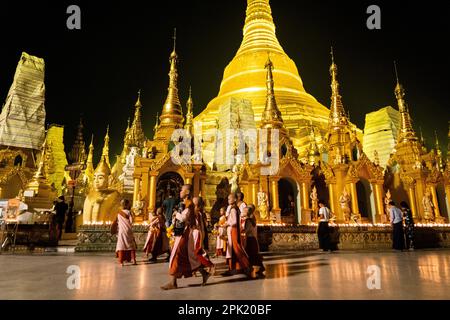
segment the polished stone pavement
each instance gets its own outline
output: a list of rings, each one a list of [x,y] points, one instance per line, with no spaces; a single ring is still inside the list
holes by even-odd
[[[181,279],[177,290],[163,291],[159,288],[168,280],[167,270],[168,264],[161,261],[156,264],[148,264],[142,261],[136,266],[127,265],[123,267],[117,264],[112,254],[0,254],[0,299],[187,299],[283,299],[356,299],[360,300],[383,299],[450,299],[450,250],[420,250],[413,252],[341,251],[333,253],[311,252],[269,252],[264,255],[267,272],[266,279],[245,280],[243,274],[225,278],[219,274],[225,270],[224,259],[213,259],[217,264],[216,276],[210,278],[206,287],[200,287],[201,277]],[[70,265],[80,266],[80,289],[68,289],[67,280],[70,275],[66,271]],[[380,289],[368,289],[368,278],[373,274],[370,270],[374,264],[380,268]]]

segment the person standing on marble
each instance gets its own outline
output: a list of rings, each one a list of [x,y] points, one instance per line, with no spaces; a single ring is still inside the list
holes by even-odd
[[[408,205],[404,200],[400,204],[403,214],[405,221],[406,245],[407,249],[412,250],[414,250],[414,222],[412,212],[410,209]]]
[[[227,209],[228,215],[226,226],[227,226],[227,240],[228,238],[226,257],[229,270],[222,274],[225,276],[227,276],[236,274],[239,270],[244,272],[250,279],[251,273],[250,263],[248,259],[248,255],[242,247],[241,243],[240,222],[240,211],[236,203],[236,197],[235,193],[231,193],[228,197],[228,201],[229,205]]]
[[[325,203],[324,200],[319,200],[318,204],[319,206],[319,222],[317,231],[319,243],[319,248],[323,250],[324,251],[331,251],[330,234],[329,226],[330,212]]]
[[[151,259],[150,257],[149,262],[156,262],[159,255],[166,253],[168,253],[169,257],[165,260],[168,262],[170,255],[169,240],[166,233],[166,222],[162,208],[158,208],[155,215],[151,220],[147,237],[146,241],[144,245],[144,251],[147,257],[151,254]]]
[[[396,208],[395,202],[391,201],[389,204],[390,216],[390,222],[392,226],[393,230],[393,249],[402,251],[404,248],[404,240],[403,219],[403,214],[401,210],[397,207]]]
[[[120,203],[121,209],[117,215],[116,221],[113,223],[118,225],[118,230],[116,250],[116,256],[119,262],[123,267],[124,262],[131,262],[135,265],[137,264],[136,259],[136,251],[137,247],[132,229],[131,205],[129,199],[122,199]]]
[[[218,257],[225,256],[227,233],[227,228],[223,226],[226,224],[226,209],[227,208],[224,207],[220,208],[220,217],[218,222],[216,223],[215,228],[217,236],[216,241],[216,252],[215,257]]]
[[[204,205],[203,200],[201,197],[194,197],[193,200],[195,210],[195,214],[197,219],[197,224],[201,233],[202,241],[202,245],[205,251],[209,250],[208,228],[208,224],[206,214],[204,209]]]
[[[61,240],[63,225],[65,221],[67,212],[68,210],[68,206],[65,200],[64,196],[60,196],[57,200],[57,201],[54,207],[56,213],[55,214],[55,220],[57,228],[57,240]]]
[[[255,210],[255,206],[251,204],[244,209],[243,216],[245,220],[244,227],[245,240],[244,243],[245,250],[249,257],[249,261],[252,267],[253,268],[257,266],[258,270],[256,274],[259,277],[263,277],[264,275],[265,268],[263,264],[263,258],[259,251],[259,246],[257,238],[257,227],[256,218],[254,214]]]

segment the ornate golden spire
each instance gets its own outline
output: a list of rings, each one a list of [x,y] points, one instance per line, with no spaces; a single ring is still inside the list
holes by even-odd
[[[243,31],[244,38],[237,54],[237,56],[243,53],[264,47],[272,51],[284,52],[276,37],[275,26],[273,21],[271,8],[268,0],[247,0],[247,6],[245,24]]]
[[[333,48],[331,46],[331,55],[332,63],[330,67],[330,73],[332,80],[331,87],[332,91],[330,112],[329,121],[330,128],[334,128],[348,125],[348,119],[344,109],[341,97],[339,93],[339,83],[337,79],[338,71],[336,63],[335,65]]]
[[[169,82],[168,93],[166,100],[164,104],[161,116],[160,115],[161,126],[166,126],[176,128],[182,127],[183,119],[182,111],[180,102],[178,94],[177,82],[178,76],[177,65],[178,57],[176,51],[176,29],[174,29],[174,43],[173,50],[171,54],[169,59],[170,63]]]
[[[156,134],[157,129],[158,131],[159,125],[159,113],[157,112],[155,123],[155,125],[153,129],[153,130]]]
[[[126,134],[127,138],[127,142],[126,143],[128,148],[134,146],[136,146],[140,148],[144,147],[146,139],[145,135],[142,128],[141,115],[141,111],[142,105],[140,99],[141,94],[141,90],[138,91],[138,96],[137,100],[135,104],[135,112],[133,121],[131,126]]]
[[[192,136],[193,132],[193,107],[192,90],[190,86],[189,88],[189,96],[186,105],[187,109],[186,118],[186,122],[184,127]]]
[[[395,93],[401,117],[401,121],[400,126],[397,142],[419,141],[412,126],[412,123],[407,104],[404,98],[405,96],[405,91],[403,87],[399,81],[396,63],[394,61],[394,65],[397,83],[396,82]]]
[[[310,126],[310,133],[309,137],[310,143],[308,150],[308,161],[310,165],[317,165],[320,157],[320,154],[318,146],[316,142],[314,128],[311,121]]]
[[[435,131],[435,147],[437,159],[436,158],[437,165],[439,170],[443,171],[444,167],[443,159],[442,155],[442,151],[440,145],[436,129]]]
[[[83,127],[82,117],[80,117],[80,121],[78,127],[76,139],[68,156],[70,163],[84,163],[86,159],[86,155],[85,144],[83,134]]]
[[[47,156],[47,137],[46,137],[42,146],[42,150],[38,166],[37,170],[33,176],[33,180],[42,180],[42,179],[46,180],[46,176],[45,172]]]
[[[264,111],[262,115],[261,128],[274,129],[284,129],[283,120],[280,112],[277,105],[275,97],[274,88],[273,71],[274,66],[269,56],[265,66],[267,70],[266,77],[266,103]]]
[[[106,134],[104,140],[104,145],[102,151],[102,158],[101,162],[104,159],[107,165],[110,167],[109,154],[109,139],[110,141],[109,134],[109,126],[108,124]]]
[[[91,137],[91,141],[89,146],[89,150],[86,162],[86,166],[85,175],[88,179],[89,182],[91,182],[93,178],[94,171],[93,160],[93,154],[94,150],[93,139],[94,135],[92,133]]]

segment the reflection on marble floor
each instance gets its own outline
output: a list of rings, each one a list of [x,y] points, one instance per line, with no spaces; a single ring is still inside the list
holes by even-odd
[[[354,252],[342,251],[334,253],[308,252],[269,252],[263,255],[267,270],[265,279],[247,280],[242,274],[224,278],[220,274],[226,270],[224,259],[213,259],[217,266],[216,275],[210,279],[206,287],[200,287],[201,277],[195,277],[179,280],[180,289],[166,292],[158,288],[168,280],[167,263],[148,264],[142,261],[136,266],[119,267],[112,254],[84,255],[80,254],[64,255],[0,255],[0,299],[364,299],[450,299],[450,250],[431,250],[410,252]],[[368,268],[371,264],[379,267],[381,289],[370,290],[367,286]],[[80,289],[67,289],[67,279],[71,275],[65,272],[70,265],[80,266]]]

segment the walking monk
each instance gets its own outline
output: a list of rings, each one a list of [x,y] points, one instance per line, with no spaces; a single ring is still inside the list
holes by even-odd
[[[170,255],[169,240],[166,233],[165,217],[162,208],[158,208],[156,212],[156,216],[152,218],[149,229],[146,241],[144,247],[144,251],[148,257],[151,252],[151,256],[152,255],[148,262],[156,262],[159,255],[166,253]],[[167,257],[167,263],[169,260]]]
[[[229,205],[227,210],[228,214],[227,223],[226,222],[227,230],[227,237],[228,239],[226,257],[228,264],[229,270],[222,275],[227,276],[235,274],[239,271],[243,272],[249,277],[251,277],[251,270],[249,261],[248,257],[241,244],[240,223],[240,211],[236,204],[236,195],[232,192],[228,197],[228,201]]]
[[[180,198],[184,205],[184,211],[176,213],[176,219],[185,225],[181,235],[176,235],[174,246],[172,250],[169,265],[169,274],[171,278],[170,282],[160,288],[164,290],[177,289],[177,279],[183,277],[187,278],[192,276],[194,272],[198,270],[202,275],[202,285],[205,285],[210,275],[204,268],[199,260],[195,250],[199,245],[201,241],[201,236],[197,226],[194,206],[191,199],[191,185],[183,185],[180,194]]]
[[[116,250],[116,255],[120,263],[123,267],[124,262],[130,262],[132,261],[135,266],[136,264],[136,244],[132,229],[132,218],[130,210],[131,206],[129,199],[123,199],[120,203],[121,208],[114,223],[118,225],[118,232]]]

